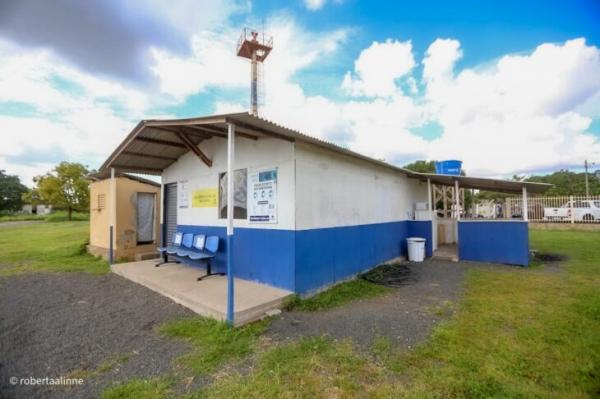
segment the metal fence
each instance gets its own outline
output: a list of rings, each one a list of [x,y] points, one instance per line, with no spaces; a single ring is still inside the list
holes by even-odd
[[[540,197],[532,196],[528,197],[527,205],[528,209],[528,218],[530,222],[551,223],[600,223],[600,195],[592,196],[568,196]],[[487,205],[495,207],[492,218],[501,218],[506,219],[523,218],[523,202],[521,197],[507,197],[504,201],[497,202],[492,205]]]

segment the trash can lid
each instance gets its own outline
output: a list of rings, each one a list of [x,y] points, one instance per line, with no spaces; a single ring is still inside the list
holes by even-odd
[[[407,238],[407,241],[412,242],[425,242],[426,240],[425,238],[417,237],[411,237]]]

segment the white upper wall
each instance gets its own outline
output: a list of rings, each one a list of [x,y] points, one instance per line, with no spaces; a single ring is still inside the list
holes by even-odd
[[[399,221],[413,219],[414,203],[427,201],[427,185],[396,171],[342,154],[338,154],[309,144],[296,143],[296,230],[358,225]]]
[[[277,167],[278,171],[277,190],[278,214],[278,222],[274,224],[250,223],[246,220],[235,220],[233,226],[269,229],[284,229],[291,230],[295,228],[294,212],[295,190],[294,181],[294,144],[283,140],[271,138],[248,139],[237,136],[235,143],[235,169],[247,168],[249,172]],[[213,162],[213,166],[209,169],[195,154],[188,152],[162,173],[162,183],[166,184],[186,180],[189,188],[189,207],[185,209],[178,209],[178,224],[189,225],[218,226],[226,226],[226,219],[218,219],[218,208],[191,208],[191,196],[193,191],[198,189],[213,188],[218,189],[220,173],[226,172],[227,166],[227,143],[226,139],[216,137],[202,142],[199,147]]]

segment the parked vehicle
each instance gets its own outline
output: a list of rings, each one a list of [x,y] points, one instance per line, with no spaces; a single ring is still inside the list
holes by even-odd
[[[571,219],[571,212],[573,212],[573,217],[574,221],[589,221],[600,220],[600,201],[596,200],[578,200],[573,202],[571,207],[571,200],[558,208],[544,208],[544,220],[560,220]]]

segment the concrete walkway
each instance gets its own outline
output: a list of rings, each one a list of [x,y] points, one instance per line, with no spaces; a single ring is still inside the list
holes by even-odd
[[[125,278],[142,285],[158,293],[167,297],[201,315],[211,317],[221,320],[226,320],[227,292],[227,276],[212,276],[198,282],[196,278],[204,274],[203,270],[184,265],[171,263],[155,268],[155,260],[142,261],[118,264],[112,266],[112,271]],[[266,285],[235,278],[234,283],[234,325],[239,326],[260,319],[267,312],[281,306],[285,298],[293,293]]]

